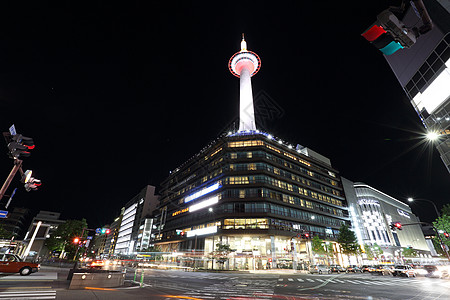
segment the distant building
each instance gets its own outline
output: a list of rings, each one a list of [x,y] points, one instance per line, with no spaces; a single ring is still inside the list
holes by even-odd
[[[436,146],[446,167],[450,173],[450,51],[450,2],[446,0],[423,0],[434,26],[432,30],[419,37],[416,42],[411,48],[402,50],[385,57],[421,120],[428,132],[433,132],[439,135]],[[411,6],[401,21],[408,27],[420,26],[421,21]]]
[[[61,224],[67,221],[59,219],[61,213],[46,211],[40,211],[33,219],[25,236],[24,241],[25,245],[29,243],[36,229],[38,222],[40,221],[42,222],[36,234],[36,236],[29,253],[29,257],[30,256],[38,257],[47,255],[49,250],[45,246],[45,241],[57,228]],[[18,249],[20,255],[24,254],[25,251],[24,246],[22,249]]]
[[[159,197],[155,193],[155,187],[149,185],[140,191],[141,192],[130,200],[125,206],[117,240],[116,245],[114,250],[114,254],[119,255],[126,255],[134,253],[136,250],[138,243],[139,230],[141,226],[142,220],[150,217],[158,202]]]
[[[8,217],[4,219],[0,219],[0,225],[7,231],[11,233],[15,240],[22,239],[26,232],[25,222],[29,214],[29,210],[25,208],[19,208],[15,207],[9,212]]]
[[[356,235],[360,244],[373,245],[379,245],[384,252],[385,260],[391,260],[401,259],[401,254],[402,248],[411,248],[417,251],[420,257],[429,258],[430,250],[425,240],[421,225],[416,225],[402,226],[402,230],[392,230],[390,226],[392,222],[399,222],[403,224],[417,223],[419,220],[412,212],[408,205],[366,184],[358,182],[352,182],[345,178],[342,179],[345,194],[348,202],[350,215]]]
[[[107,237],[105,244],[103,255],[107,256],[105,257],[110,257],[114,255],[114,251],[115,249],[120,227],[121,224],[124,211],[123,207],[120,214],[120,216],[115,219],[112,223],[110,227],[110,233]]]

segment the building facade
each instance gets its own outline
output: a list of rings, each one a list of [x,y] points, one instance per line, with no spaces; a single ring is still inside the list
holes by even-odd
[[[352,182],[342,177],[342,182],[349,208],[350,215],[356,235],[360,244],[371,246],[378,245],[383,251],[383,258],[387,261],[400,261],[402,258],[402,249],[406,248],[410,248],[417,251],[419,257],[426,259],[431,258],[430,254],[430,250],[425,240],[421,225],[405,225],[421,222],[412,212],[408,205],[366,184],[358,182]],[[403,223],[402,230],[393,230],[390,225],[395,222]]]
[[[45,240],[57,229],[59,225],[66,221],[60,219],[60,213],[47,211],[40,211],[33,219],[25,236],[24,241],[24,245],[30,246],[28,256],[33,256],[31,257],[37,258],[41,256],[43,257],[49,254],[49,250],[45,247]],[[15,250],[20,255],[26,255],[26,251],[25,247]],[[36,233],[34,240],[32,242],[32,236]]]
[[[155,193],[155,187],[149,185],[141,190],[139,194],[134,197],[125,205],[122,218],[119,229],[116,244],[114,248],[114,255],[128,255],[136,252],[139,241],[138,235],[142,220],[146,218],[150,218],[154,209],[155,209],[159,198]]]
[[[326,158],[298,145],[297,150],[292,146],[266,133],[249,131],[232,133],[220,138],[193,158],[172,172],[162,185],[159,213],[156,220],[158,230],[155,242],[163,252],[195,252],[203,267],[214,268],[213,261],[206,258],[216,249],[218,243],[230,245],[234,256],[228,263],[229,269],[259,269],[269,267],[279,267],[286,262],[291,263],[307,264],[312,261],[309,241],[301,238],[303,233],[308,233],[312,236],[317,235],[322,239],[331,240],[335,239],[342,224],[349,221],[346,203],[339,175]],[[314,153],[315,157],[307,154]]]
[[[450,5],[448,0],[423,0],[433,24],[433,29],[418,38],[416,43],[411,48],[402,50],[385,57],[414,108],[427,131],[439,137],[435,143],[442,160],[450,173],[450,89],[449,85],[450,79]],[[401,21],[408,27],[420,26],[422,20],[418,18],[411,6]]]

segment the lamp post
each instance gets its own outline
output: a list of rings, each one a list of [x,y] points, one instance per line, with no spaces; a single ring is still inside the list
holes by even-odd
[[[439,210],[438,211],[437,207],[433,201],[427,199],[421,198],[416,198],[418,199],[410,197],[407,200],[409,201],[407,202],[422,201],[428,202],[432,204],[435,210],[438,217],[439,219],[441,216]]]

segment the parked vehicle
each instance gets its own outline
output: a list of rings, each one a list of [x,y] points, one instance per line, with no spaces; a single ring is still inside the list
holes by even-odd
[[[311,265],[309,271],[311,273],[326,274],[330,274],[331,272],[330,268],[328,266],[324,265]]]
[[[344,272],[346,272],[346,268],[345,270],[342,266],[338,265],[331,265],[330,267],[330,271],[333,272],[339,273]]]
[[[362,267],[361,265],[361,272],[365,273],[366,272],[370,272],[370,270],[371,266],[367,265],[363,265]]]
[[[5,273],[18,273],[22,276],[26,276],[38,271],[40,268],[40,264],[22,261],[18,255],[12,254],[0,254],[0,272]]]
[[[346,269],[346,271],[347,273],[352,272],[356,273],[363,272],[362,270],[363,269],[356,265],[349,265]]]
[[[371,267],[369,271],[373,276],[373,274],[384,275],[390,275],[392,274],[392,270],[393,266],[391,265],[377,265],[372,267]]]
[[[395,276],[412,277],[416,277],[417,273],[417,272],[414,268],[409,265],[396,265],[392,270],[392,275]]]

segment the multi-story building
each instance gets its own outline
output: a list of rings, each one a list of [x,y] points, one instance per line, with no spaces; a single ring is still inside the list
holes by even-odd
[[[45,241],[57,228],[61,224],[65,222],[65,220],[60,220],[60,213],[47,211],[40,211],[33,219],[31,223],[23,241],[25,245],[30,245],[34,233],[36,233],[35,238],[32,243],[28,255],[36,257],[48,255],[48,250],[45,246]],[[27,254],[26,248],[25,248],[15,250],[21,255]]]
[[[418,252],[419,257],[426,258],[430,258],[430,249],[427,244],[422,230],[422,226],[418,224],[419,220],[412,212],[408,205],[366,184],[359,182],[353,182],[341,177],[344,190],[349,207],[349,211],[355,232],[360,244],[372,246],[375,244],[382,248],[384,259],[394,261],[402,259],[402,248],[412,248]],[[390,225],[397,222],[404,224],[401,230],[392,230]],[[415,223],[417,225],[405,225]]]
[[[112,223],[110,227],[110,233],[107,237],[105,244],[103,255],[107,256],[105,257],[110,257],[114,255],[114,252],[119,232],[121,221],[122,223],[123,211],[124,213],[124,208],[122,208],[120,216],[115,219]]]
[[[134,197],[125,205],[123,215],[121,222],[116,244],[114,248],[114,254],[119,255],[128,255],[136,252],[137,246],[139,240],[138,236],[142,220],[151,217],[153,211],[156,207],[159,197],[155,193],[155,187],[149,185],[141,190],[139,194]]]
[[[11,233],[14,238],[14,239],[18,239],[23,238],[26,229],[25,227],[25,223],[24,223],[29,213],[29,210],[25,208],[18,208],[16,207],[12,209],[12,211],[8,214],[8,218],[2,219],[0,219],[0,225],[3,226],[3,229]]]
[[[411,48],[402,50],[385,57],[420,118],[428,133],[438,136],[436,146],[446,167],[450,173],[450,51],[450,5],[448,0],[423,0],[433,24],[433,29],[425,34],[418,37],[417,41]],[[413,7],[410,7],[401,21],[409,28],[422,25],[422,21],[417,15]]]
[[[161,198],[156,217],[157,229],[155,243],[164,252],[181,251],[194,254],[196,263],[209,268],[218,268],[211,256],[218,244],[228,244],[233,251],[226,267],[233,269],[260,269],[268,267],[280,267],[290,261],[295,269],[295,263],[308,263],[312,260],[310,244],[301,234],[308,233],[331,241],[335,239],[339,228],[344,223],[349,222],[345,199],[338,171],[332,167],[329,159],[309,149],[299,145],[295,146],[256,129],[253,111],[250,76],[255,74],[259,68],[259,58],[253,52],[246,50],[246,43],[242,40],[241,51],[232,56],[229,66],[233,74],[241,79],[241,109],[239,130],[220,137],[178,168],[162,183]]]

